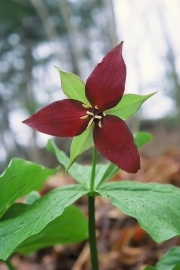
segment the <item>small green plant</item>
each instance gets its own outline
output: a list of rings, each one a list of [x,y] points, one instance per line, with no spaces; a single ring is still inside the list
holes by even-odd
[[[151,97],[154,93],[147,95],[124,94],[124,90],[126,75],[126,67],[122,55],[122,42],[103,58],[102,62],[97,65],[88,78],[86,84],[76,75],[58,69],[61,79],[62,89],[69,99],[53,102],[25,120],[24,123],[43,133],[61,137],[74,137],[70,151],[70,158],[50,139],[47,145],[47,150],[54,152],[58,160],[78,183],[56,188],[40,198],[36,191],[41,188],[46,178],[56,172],[59,168],[49,169],[22,159],[13,159],[6,170],[0,177],[0,192],[1,196],[0,205],[0,259],[4,260],[10,269],[15,269],[8,258],[13,252],[17,251],[23,254],[28,254],[40,248],[58,243],[64,244],[76,242],[88,238],[90,247],[92,270],[99,270],[95,230],[95,196],[109,197],[112,204],[128,215],[132,216],[137,219],[141,227],[146,230],[155,241],[160,242],[168,239],[180,233],[180,216],[179,212],[180,198],[180,189],[173,186],[154,183],[142,183],[131,181],[125,181],[107,182],[119,169],[135,174],[140,168],[140,161],[138,149],[152,138],[150,134],[143,132],[139,132],[133,136],[123,120],[131,116],[137,111],[144,101]],[[77,207],[71,205],[81,196],[88,196],[88,221]],[[85,151],[93,146],[92,165],[80,165],[74,161]],[[97,150],[111,162],[106,164],[97,164]],[[16,200],[24,195],[28,195],[24,203],[16,203]]]

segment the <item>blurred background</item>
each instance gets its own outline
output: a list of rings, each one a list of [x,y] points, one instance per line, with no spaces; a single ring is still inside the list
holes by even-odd
[[[85,81],[92,70],[105,54],[123,40],[124,41],[123,54],[127,68],[126,93],[148,94],[157,91],[159,92],[143,104],[139,112],[129,120],[128,124],[133,132],[140,130],[149,131],[155,138],[141,150],[142,170],[135,176],[121,172],[113,179],[134,179],[145,182],[153,181],[173,184],[180,186],[180,73],[180,0],[138,0],[0,0],[0,161],[0,172],[4,170],[12,157],[21,157],[53,168],[57,163],[54,156],[46,151],[45,146],[50,136],[36,132],[22,123],[23,120],[44,106],[56,100],[65,98],[61,88],[59,75],[54,66],[58,66],[62,69],[77,74]],[[101,234],[100,238],[101,242],[100,246],[102,269],[143,269],[143,265],[149,264],[153,265],[157,260],[170,245],[179,244],[178,240],[173,240],[162,246],[154,243],[140,227],[117,209],[111,208],[110,204],[99,200],[101,211],[97,212],[97,225]],[[60,148],[69,151],[70,139],[55,138]],[[57,177],[44,192],[62,183],[67,183],[69,180],[61,175],[61,179]],[[70,269],[67,265],[60,268],[46,268],[48,259],[43,253],[39,253],[37,261],[45,257],[44,265],[40,269]],[[73,249],[65,248],[65,254],[71,254],[75,260],[79,254],[75,245],[76,253]],[[53,250],[49,260],[52,261],[52,254],[59,256],[63,248]],[[83,154],[80,161],[87,162],[90,155]],[[78,266],[72,270],[89,269]],[[119,264],[119,249],[123,253]],[[85,250],[86,246],[81,245],[78,250]],[[123,229],[129,224],[130,230]]]
[[[57,65],[62,69],[77,74],[85,81],[94,67],[107,52],[123,40],[124,44],[123,53],[127,68],[126,93],[133,93],[146,94],[157,91],[159,92],[144,104],[141,110],[129,123],[134,132],[140,128],[144,130],[151,126],[157,127],[158,131],[155,137],[160,136],[162,143],[163,129],[164,125],[175,125],[179,128],[180,106],[180,80],[179,76],[180,66],[180,48],[179,43],[180,35],[179,31],[180,21],[179,13],[180,9],[180,2],[175,0],[140,1],[126,0],[89,0],[0,0],[0,131],[0,169],[4,168],[12,157],[23,157],[41,163],[48,164],[48,157],[46,161],[43,152],[49,136],[38,133],[20,122],[27,117],[49,103],[64,97],[60,84],[59,74],[53,66]],[[180,146],[179,137],[174,142]],[[175,145],[168,138],[168,143]],[[163,126],[160,132],[159,125]],[[165,141],[164,146],[168,146]],[[158,147],[154,147],[156,152]],[[69,140],[67,144],[69,149]]]

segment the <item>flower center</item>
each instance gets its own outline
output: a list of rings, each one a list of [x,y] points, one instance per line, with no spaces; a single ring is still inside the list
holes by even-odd
[[[88,124],[87,129],[91,126],[93,122],[98,124],[99,127],[102,128],[101,121],[104,116],[106,116],[105,112],[101,111],[97,106],[97,105],[94,107],[92,107],[89,105],[82,104],[83,107],[88,109],[90,109],[86,111],[86,115],[81,117],[81,119],[84,119],[90,117],[90,120]]]

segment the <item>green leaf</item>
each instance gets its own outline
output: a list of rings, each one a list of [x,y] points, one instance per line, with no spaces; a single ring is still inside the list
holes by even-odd
[[[69,157],[66,154],[66,153],[59,149],[55,143],[52,139],[49,139],[46,146],[46,149],[51,152],[55,153],[57,159],[60,163],[61,164],[65,167],[67,167],[69,161]]]
[[[90,148],[94,145],[93,134],[93,126],[94,128],[93,124],[92,126],[84,131],[81,135],[74,137],[74,138],[71,145],[70,152],[70,158],[68,166],[67,165],[66,171],[68,171],[68,170],[74,162],[82,153]]]
[[[86,165],[84,166],[79,164],[75,162],[73,164],[68,171],[70,175],[72,175],[76,181],[77,181],[88,189],[90,188],[90,180],[92,168],[92,166]],[[57,147],[53,140],[50,139],[47,144],[47,150],[51,151],[55,153],[58,160],[62,165],[66,168],[69,162],[69,159],[67,155]],[[97,164],[96,167],[95,183],[98,183],[102,176],[106,170],[108,168],[109,164]]]
[[[95,184],[95,188],[99,188],[102,184],[108,180],[120,170],[121,169],[114,164],[115,163],[109,163],[107,168],[104,172],[102,176],[99,180],[100,181],[96,181]]]
[[[124,95],[123,96],[121,100],[115,107],[108,110],[105,112],[108,114],[114,115],[120,117],[121,119],[125,119],[130,117],[136,113],[139,108],[145,101],[156,93],[157,92],[155,92],[148,95],[126,94]]]
[[[180,263],[179,263],[172,269],[175,270],[180,270]]]
[[[86,97],[85,92],[85,84],[81,79],[81,78],[72,73],[63,71],[59,69],[59,68],[55,66],[55,67],[59,72],[61,80],[61,84],[63,91],[67,96],[69,98],[78,100],[87,105],[91,105],[90,104]]]
[[[37,190],[41,189],[42,186],[47,177],[53,174],[58,169],[49,169],[31,162],[21,159],[17,158],[13,158],[10,163],[9,165],[4,172],[0,177],[0,197],[1,195],[0,204],[0,215],[1,217],[5,211],[11,206],[16,199],[21,197],[27,194],[33,190]]]
[[[24,202],[24,203],[28,205],[32,205],[34,203],[39,199],[41,198],[40,194],[36,191],[33,191],[29,193],[26,198]]]
[[[68,172],[73,176],[75,180],[79,182],[81,184],[87,187],[88,185],[89,178],[91,174],[91,166],[83,166],[75,162],[70,168]],[[65,168],[68,166],[69,160],[68,156],[61,150],[59,149],[53,140],[49,139],[47,145],[47,150],[51,151],[51,152],[55,153],[56,156],[58,160]]]
[[[52,221],[39,233],[35,235],[31,236],[17,247],[16,251],[21,252],[19,253],[26,254],[31,253],[41,248],[54,245],[55,244],[66,244],[78,242],[88,238],[88,229],[87,220],[82,212],[77,206],[71,205],[65,209],[62,215],[56,218]]]
[[[57,217],[46,226],[42,231],[37,234],[31,236],[23,242],[17,247],[16,251],[21,253],[26,254],[36,251],[38,249],[56,244],[64,244],[73,243],[84,240],[88,237],[88,231],[87,220],[82,212],[77,206],[71,205],[65,209],[61,216]],[[22,203],[16,203],[11,206],[3,216],[0,221],[12,219],[24,213],[28,210],[30,206],[26,204]]]
[[[156,267],[159,270],[174,270],[174,266],[175,268],[176,269],[180,269],[179,267],[180,259],[180,248],[179,246],[175,246],[171,248],[170,248],[162,258],[157,262]]]
[[[112,163],[107,163],[109,164],[97,164],[96,167],[95,185],[95,189],[105,182],[105,181],[110,179],[119,169],[116,165]],[[89,184],[91,174],[92,166],[83,166],[75,162],[69,170],[69,173],[80,183],[85,186],[89,189],[90,185],[90,182]],[[56,144],[50,138],[47,145],[47,149],[55,153],[58,160],[63,166],[68,168],[70,163],[68,156],[56,146]],[[134,136],[135,142],[139,148],[149,141],[152,137],[149,133],[145,132],[137,132]],[[79,145],[81,142],[81,140],[79,140]],[[76,140],[76,144],[78,147],[78,144]],[[80,149],[82,149],[81,146]],[[76,155],[75,153],[74,156]],[[71,158],[72,160],[72,155]]]
[[[138,132],[132,136],[134,136],[134,138],[135,142],[138,148],[140,148],[144,145],[151,140],[152,140],[153,137],[150,133],[146,132]]]
[[[69,185],[54,189],[37,201],[32,205],[22,214],[13,219],[7,220],[0,223],[0,259],[5,260],[9,257],[12,252],[25,240],[31,236],[37,234],[46,227],[48,223],[49,223],[62,214],[65,208],[71,204],[76,200],[82,196],[87,194],[88,192],[83,186],[79,185]]]
[[[106,180],[108,180],[120,170],[121,169],[114,164],[110,162],[107,168],[102,176],[102,178],[97,181],[95,187],[96,185],[96,188],[103,184]],[[138,132],[132,136],[134,136],[134,138],[135,142],[138,148],[142,147],[145,144],[150,140],[152,139],[152,135],[150,133],[146,132]]]
[[[112,182],[106,183],[96,190],[104,197],[110,197],[111,203],[119,208],[128,215],[132,216],[137,219],[141,227],[146,230],[155,241],[160,242],[164,241],[173,237],[180,234],[180,189],[171,185],[160,184],[154,183],[140,183],[132,181],[121,181],[117,182]]]
[[[18,216],[24,212],[24,211],[28,209],[29,205],[22,203],[15,203],[13,204],[12,204],[8,210],[4,213],[0,220],[1,221],[12,219]]]
[[[0,221],[2,221],[14,218],[18,216],[24,212],[28,209],[29,205],[31,205],[37,201],[37,200],[41,198],[41,197],[37,191],[31,191],[27,196],[24,202],[25,203],[15,203],[11,205],[8,209],[3,215],[0,219]]]

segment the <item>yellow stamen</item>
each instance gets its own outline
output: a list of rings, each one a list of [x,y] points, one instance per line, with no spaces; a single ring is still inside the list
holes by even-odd
[[[80,119],[83,119],[88,118],[88,115],[87,115],[80,117]]]
[[[102,119],[102,116],[100,116],[96,115],[97,116],[93,116],[95,117],[93,118]]]
[[[106,116],[106,114],[107,113],[103,112],[103,116]]]
[[[89,122],[87,128],[88,129],[92,124],[94,120],[94,116]]]
[[[99,127],[102,128],[101,121],[99,121],[98,124]]]
[[[85,108],[92,108],[92,106],[90,105],[83,104],[81,105]]]
[[[99,109],[97,105],[95,105],[95,109]]]
[[[91,112],[87,111],[86,114],[94,117],[94,114]]]

